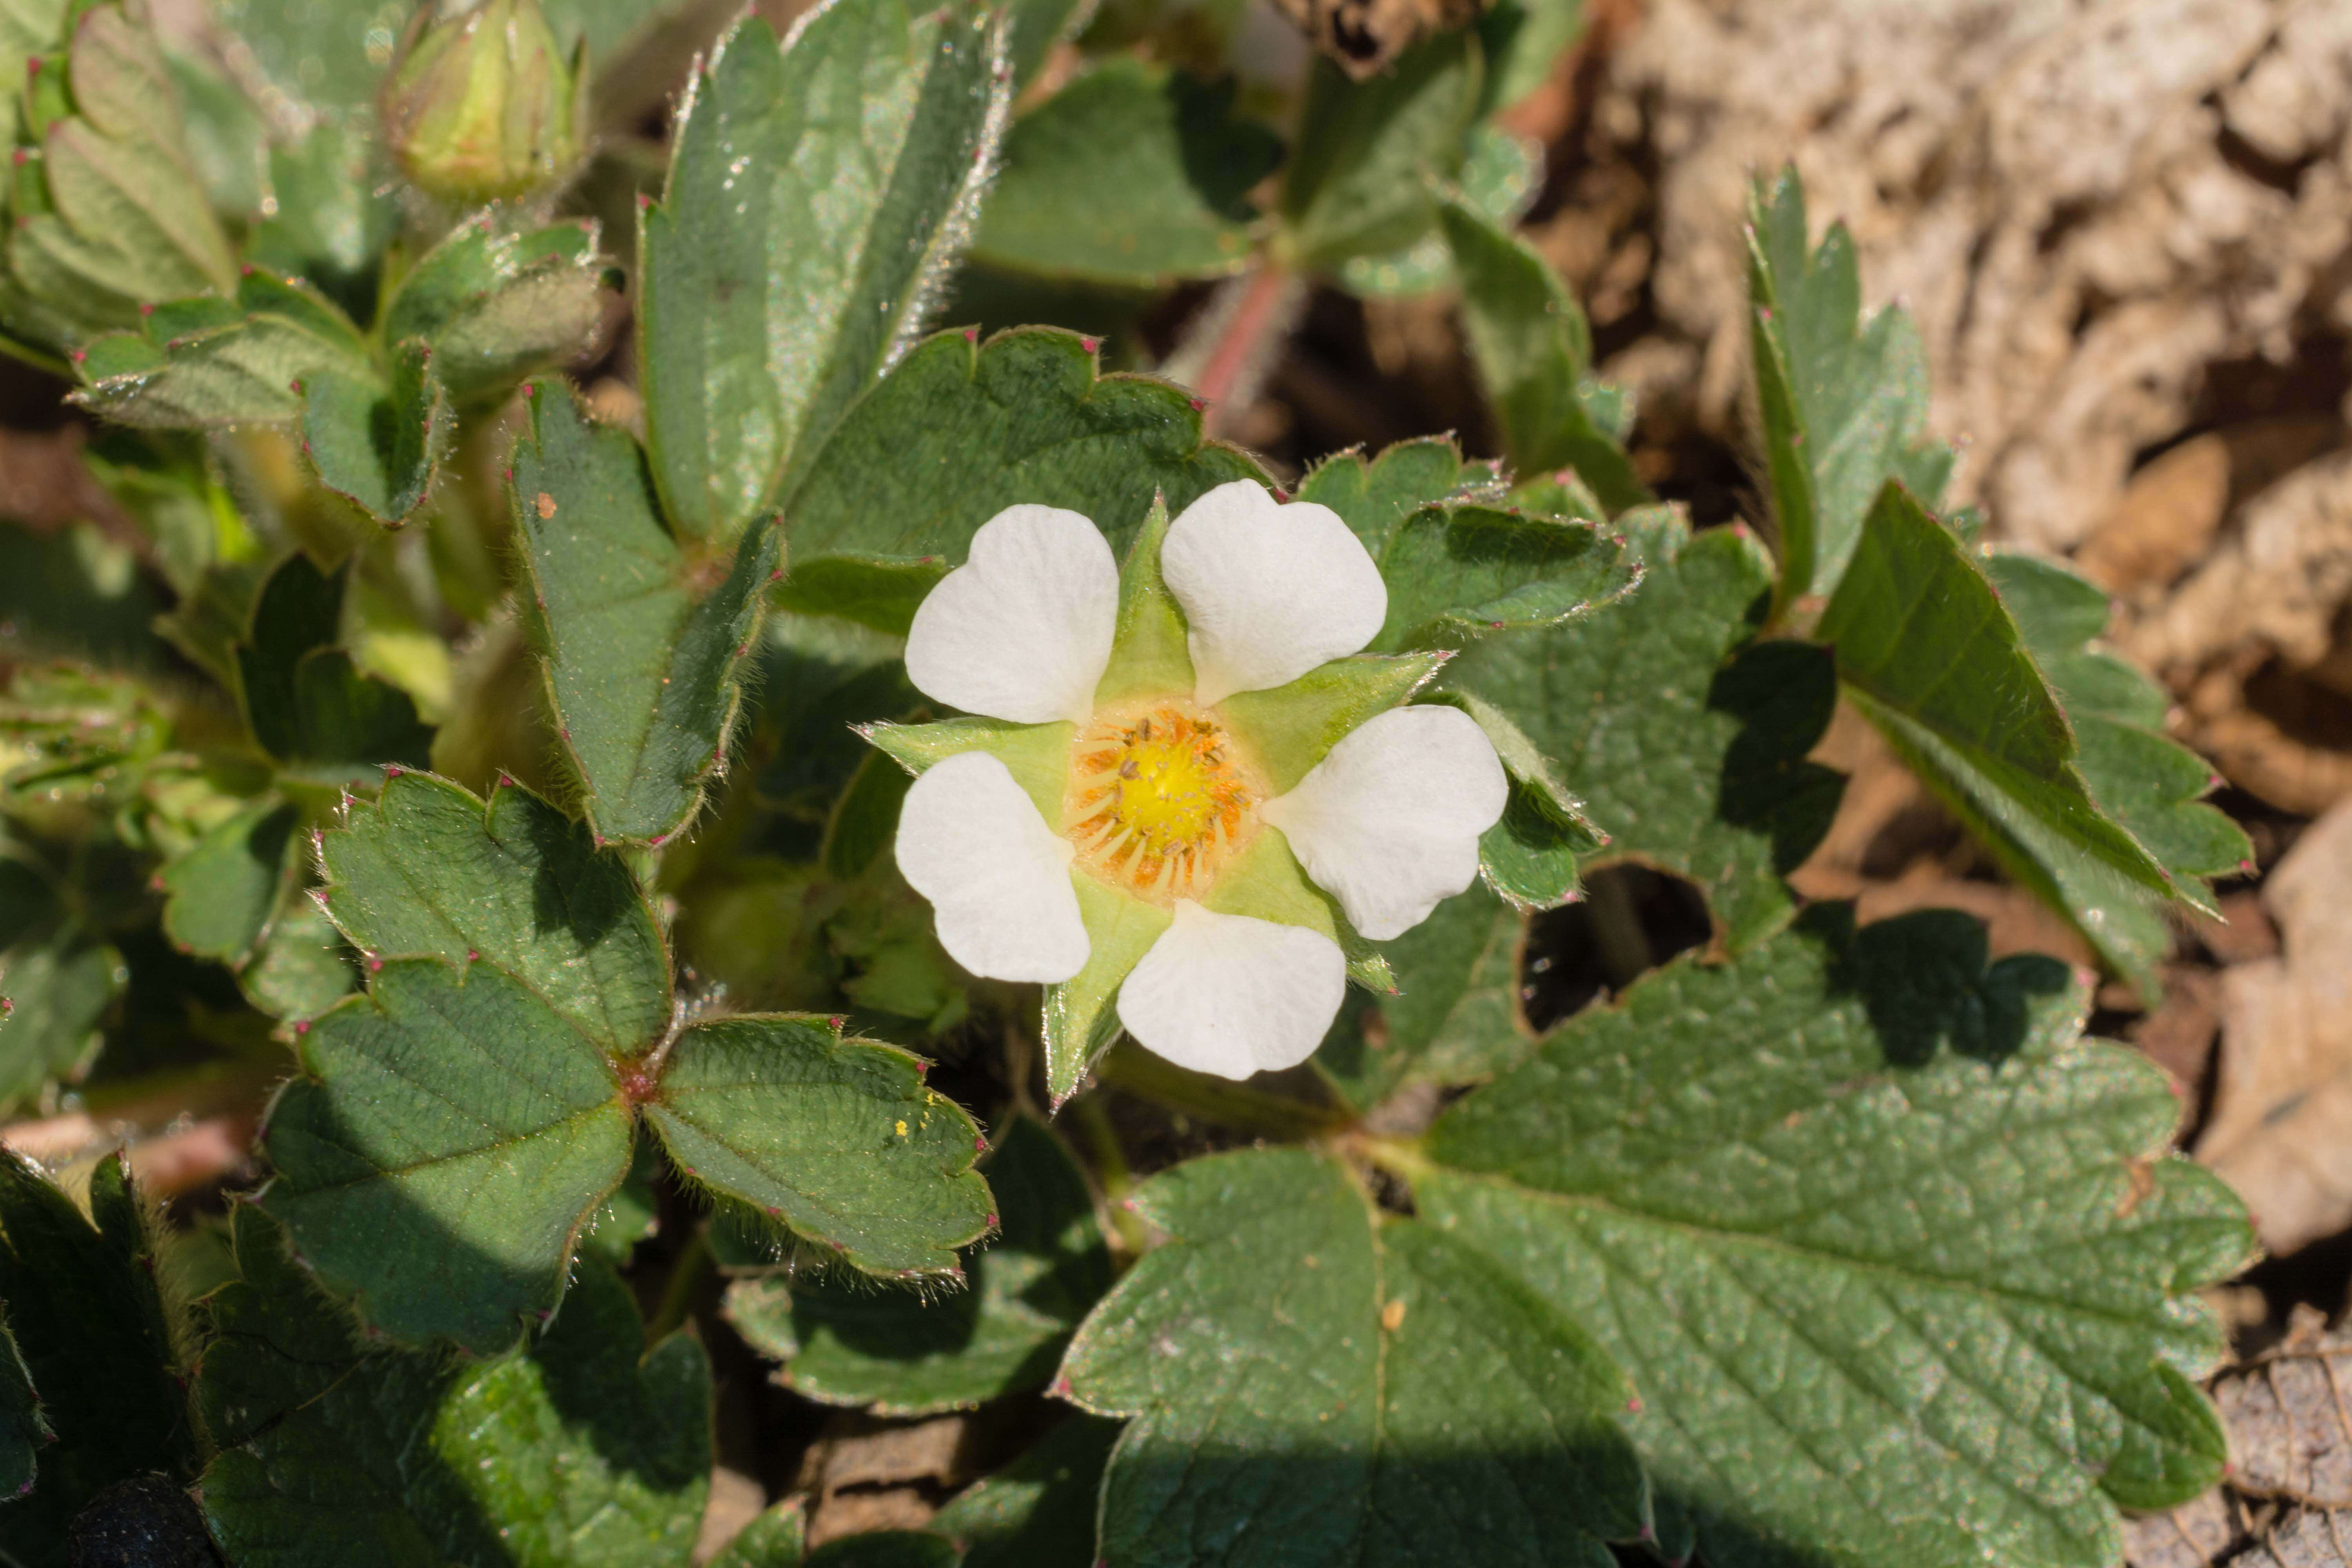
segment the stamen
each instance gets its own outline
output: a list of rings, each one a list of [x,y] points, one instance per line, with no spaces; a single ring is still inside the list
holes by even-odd
[[[1265,793],[1213,711],[1200,710],[1178,699],[1106,711],[1084,731],[1072,748],[1070,777],[1065,798],[1064,832],[1089,872],[1162,907],[1202,895],[1255,834],[1255,805]]]

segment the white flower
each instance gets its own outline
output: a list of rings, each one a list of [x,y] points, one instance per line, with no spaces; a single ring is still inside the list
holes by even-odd
[[[904,805],[896,855],[908,883],[935,905],[941,944],[971,972],[993,978],[1049,983],[1048,1029],[1073,1031],[1078,1053],[1101,1034],[1114,991],[1118,1021],[1146,1047],[1185,1067],[1236,1079],[1305,1060],[1339,1008],[1350,963],[1342,942],[1399,936],[1478,875],[1478,837],[1502,816],[1508,785],[1494,750],[1473,719],[1449,706],[1395,707],[1439,662],[1433,655],[1350,658],[1381,633],[1388,597],[1379,569],[1339,516],[1318,504],[1277,505],[1258,484],[1240,480],[1209,491],[1160,531],[1157,508],[1122,574],[1100,531],[1077,513],[1040,506],[1011,507],[977,531],[967,563],[942,580],[917,610],[907,642],[908,674],[921,691],[982,718],[876,731],[870,737],[919,773]]]

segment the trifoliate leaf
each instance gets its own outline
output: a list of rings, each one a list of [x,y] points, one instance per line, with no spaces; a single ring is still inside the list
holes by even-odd
[[[244,963],[264,934],[299,870],[295,836],[298,814],[292,806],[267,796],[236,812],[165,865],[160,874],[166,897],[162,921],[166,936],[184,951],[236,966]]]
[[[240,988],[256,1007],[273,1017],[290,1022],[308,1021],[333,1005],[354,988],[357,978],[349,952],[339,931],[310,899],[294,899],[270,925],[248,965],[238,974]]]
[[[315,1019],[297,1041],[303,1074],[284,1087],[269,1110],[263,1143],[278,1173],[260,1201],[288,1229],[303,1261],[378,1329],[405,1342],[446,1338],[479,1354],[497,1354],[557,1307],[584,1224],[629,1168],[632,1116],[615,1062],[530,988],[484,961],[461,973],[434,959],[375,960],[368,994],[349,999]]]
[[[2213,913],[2208,878],[2238,872],[2251,860],[2252,847],[2242,828],[2200,799],[2220,782],[2204,762],[2164,736],[2163,724],[2168,700],[2163,690],[2129,663],[2094,646],[2105,632],[2111,605],[2105,593],[2059,564],[2004,551],[1985,556],[1983,568],[2015,621],[2025,646],[2062,703],[2075,735],[2075,763],[2095,803],[2136,838],[2171,873],[2179,897]],[[2054,868],[2067,898],[2065,908],[2095,948],[2151,998],[2160,991],[2156,968],[2170,949],[2171,932],[2158,901],[2097,867]]]
[[[0,1021],[0,1104],[16,1105],[89,1058],[100,1046],[100,1022],[128,977],[116,949],[72,915],[47,876],[22,859],[0,854],[0,996],[9,1006]]]
[[[236,653],[248,724],[257,743],[283,763],[315,765],[321,776],[347,776],[355,769],[390,763],[422,767],[429,749],[432,732],[418,721],[412,700],[399,689],[357,671],[346,652],[336,647],[344,577],[322,574],[303,555],[297,552],[272,571],[254,607],[250,629]]]
[[[1596,1336],[1635,1376],[1641,1405],[1628,1419],[1670,1521],[1685,1516],[1709,1564],[2109,1564],[2122,1554],[2114,1507],[2160,1508],[2210,1485],[2226,1458],[2221,1426],[2191,1381],[2221,1350],[2218,1326],[2186,1293],[2236,1268],[2251,1248],[2242,1210],[2216,1179],[2162,1152],[2179,1113],[2162,1074],[2131,1051],[2078,1037],[2086,995],[2057,962],[2033,955],[1986,965],[1982,927],[1952,910],[1903,916],[1853,934],[1839,906],[1720,967],[1682,960],[1631,985],[1619,1005],[1578,1014],[1519,1068],[1459,1102],[1433,1128],[1412,1187],[1420,1212],[1457,1244],[1479,1248]]]
[[[362,340],[341,313],[307,286],[257,270],[242,279],[236,300],[184,300],[158,310],[137,330],[93,340],[80,368],[89,382],[74,399],[117,423],[160,428],[215,429],[291,423],[301,418],[308,405],[304,389],[327,377],[370,384],[377,379]]]
[[[1892,480],[1873,505],[1838,590],[1815,627],[1816,637],[1834,649],[1838,676],[1849,698],[2016,879],[2089,933],[2107,924],[2106,910],[2178,892],[2168,869],[2094,800],[2078,764],[2074,730],[2025,645],[2018,625],[1969,552]]]
[[[1582,799],[1585,812],[1611,838],[1587,863],[1626,857],[1687,878],[1701,887],[1729,945],[1739,947],[1777,928],[1794,906],[1782,877],[1800,864],[1826,830],[1842,786],[1837,774],[1803,760],[1834,711],[1835,686],[1828,658],[1799,644],[1750,645],[1771,590],[1771,563],[1750,535],[1726,528],[1696,537],[1672,514],[1633,514],[1629,531],[1647,574],[1633,593],[1564,626],[1475,643],[1440,676],[1440,689],[1498,710]]]
[[[1155,288],[1171,280],[1224,276],[1243,269],[1250,259],[1257,216],[1246,194],[1279,163],[1281,143],[1261,125],[1232,116],[1233,85],[1207,86],[1186,75],[1127,56],[1110,57],[1014,122],[1004,142],[1002,168],[988,195],[971,256],[978,262],[1012,271],[1109,285]]]
[[[665,199],[642,216],[639,354],[653,474],[679,533],[707,542],[730,540],[772,502],[783,475],[808,469],[847,410],[919,324],[931,288],[962,241],[1001,132],[1010,88],[1001,27],[976,6],[926,11],[899,0],[846,0],[813,14],[784,47],[764,20],[749,18],[735,28],[682,103]]]
[[[1111,1284],[1110,1261],[1084,1177],[1055,1135],[1032,1120],[1016,1118],[982,1166],[1002,1216],[998,1239],[964,1256],[967,1289],[937,1299],[835,1279],[742,1280],[729,1288],[727,1316],[756,1350],[785,1363],[779,1376],[789,1387],[824,1403],[871,1406],[881,1415],[914,1415],[961,1407],[1048,1384],[1080,1319]]]
[[[961,1568],[1092,1568],[1096,1559],[1096,1515],[1102,1478],[1121,1429],[1119,1423],[1082,1415],[1067,1417],[1014,1460],[952,1500],[933,1517],[928,1528],[962,1549]]]
[[[1621,1373],[1577,1327],[1494,1266],[1422,1223],[1380,1218],[1338,1164],[1302,1150],[1218,1154],[1182,1164],[1147,1184],[1135,1203],[1171,1239],[1142,1258],[1087,1321],[1064,1366],[1072,1398],[1095,1413],[1133,1415],[1103,1482],[1099,1552],[1110,1561],[1146,1568],[1215,1560],[1308,1565],[1382,1560],[1605,1566],[1613,1561],[1601,1539],[1633,1539],[1647,1522],[1647,1499],[1637,1460],[1613,1420],[1631,1393]]]
[[[1590,379],[1591,346],[1584,314],[1565,284],[1538,253],[1457,196],[1448,195],[1438,205],[1439,220],[1462,278],[1464,322],[1473,355],[1515,465],[1524,475],[1572,468],[1612,512],[1647,501],[1651,493],[1633,470],[1617,433],[1596,412],[1596,401],[1603,395]]]
[[[688,1564],[704,1509],[710,1460],[709,1364],[690,1335],[674,1334],[646,1351],[644,1327],[625,1287],[603,1265],[588,1265],[560,1313],[530,1346],[485,1362],[390,1348],[355,1334],[347,1319],[287,1257],[281,1235],[249,1209],[236,1216],[237,1279],[206,1301],[212,1331],[196,1392],[218,1453],[199,1487],[208,1522],[233,1562],[256,1568],[295,1568],[323,1562],[422,1568],[455,1563],[570,1564],[610,1568]]]
[[[411,772],[387,780],[374,803],[353,803],[344,829],[325,831],[318,840],[329,913],[361,951],[372,956],[432,956],[460,969],[478,960],[505,971],[604,1050],[616,1057],[634,1056],[662,1033],[671,1012],[669,964],[651,907],[617,851],[597,848],[585,829],[524,789],[501,784],[485,802],[453,782]]]
[[[1862,535],[1864,517],[1885,481],[1895,479],[1932,507],[1950,472],[1952,450],[1925,438],[1928,372],[1917,330],[1904,311],[1887,308],[1861,322],[1859,277],[1853,240],[1843,226],[1832,226],[1818,250],[1810,249],[1803,186],[1790,167],[1767,189],[1760,182],[1751,194],[1748,236],[1752,344],[1764,448],[1783,561],[1778,608],[1807,595],[1828,595],[1837,588]]]
[[[1090,517],[1123,553],[1158,492],[1173,513],[1220,483],[1265,477],[1247,455],[1203,437],[1193,401],[1174,386],[1141,376],[1098,375],[1089,341],[1053,328],[1008,331],[978,346],[970,333],[941,332],[916,346],[846,417],[793,494],[787,510],[793,570],[813,557],[850,554],[962,562],[976,529],[1007,506],[1027,502],[1066,508]]]
[[[400,525],[425,505],[454,438],[455,414],[426,342],[415,339],[392,348],[388,374],[349,374],[331,368],[305,381],[304,445],[321,483],[386,525]]]
[[[1455,442],[1449,437],[1424,437],[1392,444],[1369,461],[1358,451],[1342,452],[1321,461],[1300,480],[1295,500],[1328,506],[1344,520],[1377,561],[1404,522],[1425,508],[1459,501],[1499,501],[1502,484],[1492,464],[1465,461]]]
[[[532,592],[526,621],[537,643],[564,752],[584,791],[583,808],[599,838],[659,843],[692,819],[721,757],[741,700],[741,670],[755,637],[779,548],[775,529],[761,521],[748,526],[732,561],[686,551],[663,522],[644,457],[627,432],[592,425],[565,383],[532,383],[530,426],[514,448],[511,484],[516,528]]]
[[[1528,516],[1484,506],[1425,507],[1397,528],[1377,559],[1389,589],[1388,617],[1371,647],[1386,652],[1410,647],[1458,648],[1483,636],[1558,626],[1623,594],[1639,579],[1639,565],[1629,558],[1621,537],[1595,523]]]
[[[1518,967],[1525,918],[1481,888],[1442,902],[1428,919],[1382,947],[1401,987],[1397,995],[1371,998],[1351,994],[1315,1058],[1327,1077],[1352,1104],[1369,1109],[1411,1080],[1461,1083],[1483,1079],[1516,1064],[1535,1047],[1517,1009]]]
[[[606,306],[594,224],[575,222],[522,233],[497,231],[487,213],[453,233],[405,274],[384,308],[383,337],[390,343],[421,340],[433,348],[433,370],[454,399],[468,405],[502,395],[530,373],[574,358],[593,342]]]
[[[691,1182],[742,1204],[864,1272],[910,1278],[954,1271],[956,1252],[991,1229],[995,1207],[985,1180],[971,1169],[984,1141],[966,1111],[921,1084],[927,1064],[893,1046],[843,1037],[836,1023],[803,1015],[751,1015],[696,1023],[678,1034],[645,1114],[676,1168]]]
[[[1358,82],[1328,59],[1317,59],[1280,200],[1287,240],[1300,264],[1322,269],[1336,269],[1351,258],[1385,254],[1412,244],[1433,225],[1433,209],[1425,181],[1451,178],[1460,167],[1477,106],[1483,66],[1475,37],[1460,31],[1424,39],[1398,58],[1389,71]]]
[[[97,1492],[129,1477],[157,1471],[184,1482],[194,1473],[195,1436],[155,1280],[155,1254],[118,1153],[101,1161],[90,1179],[90,1219],[39,1172],[12,1152],[0,1155],[0,1295],[7,1302],[7,1323],[55,1439],[40,1449],[31,1494],[0,1506],[0,1551],[20,1564],[64,1568],[68,1522]]]

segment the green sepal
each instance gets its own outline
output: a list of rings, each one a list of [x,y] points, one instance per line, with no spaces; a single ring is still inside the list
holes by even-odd
[[[1117,1038],[1120,1027],[1115,1008],[1119,985],[1173,921],[1169,910],[1111,887],[1084,871],[1075,871],[1072,878],[1089,944],[1087,964],[1071,980],[1045,987],[1041,1031],[1051,1105],[1056,1109],[1076,1092],[1087,1072]]]
[[[1250,751],[1266,774],[1267,786],[1275,795],[1289,792],[1344,737],[1371,717],[1404,703],[1439,671],[1448,656],[1436,651],[1396,656],[1360,655],[1327,663],[1283,687],[1234,694],[1217,705],[1234,732]]]
[[[1160,552],[1171,520],[1163,493],[1156,493],[1121,566],[1116,628],[1109,659],[1096,689],[1095,700],[1099,707],[1132,699],[1178,695],[1189,700],[1195,685],[1184,616],[1160,574]]]
[[[856,727],[856,732],[917,777],[946,757],[978,750],[998,757],[1030,796],[1047,825],[1057,828],[1062,819],[1071,747],[1076,727],[1066,721],[1032,726],[981,717],[961,717],[920,724],[874,723]]]

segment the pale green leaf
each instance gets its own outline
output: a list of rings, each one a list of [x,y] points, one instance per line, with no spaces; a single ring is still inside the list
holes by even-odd
[[[1483,68],[1475,36],[1457,31],[1426,39],[1402,54],[1390,68],[1364,81],[1353,81],[1332,61],[1317,58],[1296,143],[1285,176],[1280,205],[1289,243],[1302,264],[1329,270],[1354,258],[1389,253],[1419,239],[1435,222],[1426,181],[1451,178],[1461,166],[1478,101]]]
[[[1686,1553],[1689,1528],[1712,1565],[2108,1565],[2121,1557],[2115,1507],[2163,1508],[2211,1484],[2226,1458],[2221,1426],[2193,1383],[2222,1348],[2217,1323],[2187,1292],[2234,1270],[2251,1250],[2242,1210],[2213,1177],[2163,1153],[2179,1113],[2162,1074],[2130,1051],[2078,1037],[2086,996],[2059,963],[2034,955],[1988,965],[1982,927],[1953,910],[1924,911],[1851,932],[1850,915],[1835,905],[1723,966],[1680,961],[1633,984],[1618,1006],[1580,1013],[1522,1067],[1456,1104],[1434,1127],[1412,1185],[1420,1212],[1460,1244],[1479,1248],[1594,1334],[1633,1374],[1641,1403],[1626,1422],[1659,1489],[1668,1551]]]
[[[786,49],[764,20],[748,18],[733,31],[683,101],[666,195],[641,220],[638,343],[653,472],[676,527],[688,538],[730,540],[771,504],[787,470],[805,472],[853,404],[919,324],[935,279],[961,241],[1003,122],[1008,89],[1001,31],[978,9],[919,10],[902,0],[839,0],[805,18]]]
[[[166,935],[184,951],[236,966],[252,954],[298,874],[295,808],[271,797],[263,797],[228,816],[164,866],[159,874],[166,895],[162,925]]]

